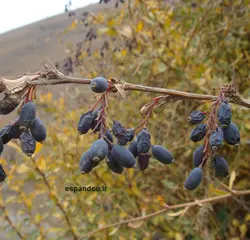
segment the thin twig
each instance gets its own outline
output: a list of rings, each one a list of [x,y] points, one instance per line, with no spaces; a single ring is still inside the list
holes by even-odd
[[[14,224],[9,217],[6,211],[6,210],[5,206],[1,205],[0,204],[0,209],[3,211],[5,220],[6,220],[16,233],[19,237],[21,240],[24,240],[28,238],[24,237]]]
[[[32,161],[35,165],[35,169],[39,174],[42,178],[49,191],[51,196],[55,199],[55,202],[57,206],[61,211],[69,228],[69,232],[70,231],[72,235],[74,240],[78,240],[78,238],[75,233],[72,226],[68,216],[66,212],[60,202],[58,198],[53,192],[51,187],[45,175],[37,165],[36,161],[35,160],[33,157],[30,157]]]
[[[231,193],[220,196],[212,197],[201,200],[196,200],[192,202],[187,202],[187,203],[172,205],[172,206],[167,205],[167,207],[160,210],[152,213],[145,216],[126,220],[116,223],[105,226],[98,229],[85,234],[86,235],[83,235],[81,239],[83,240],[84,238],[89,237],[99,232],[106,230],[110,228],[119,226],[133,222],[142,221],[147,220],[154,217],[166,212],[170,210],[182,208],[191,207],[206,203],[211,202],[217,201],[225,199],[230,198],[233,196],[237,196],[250,195],[250,188],[249,190],[237,191],[234,192],[234,195],[232,194]]]
[[[222,182],[217,179],[218,178],[212,177],[212,179],[219,183],[221,186],[233,195],[235,194],[235,190],[231,189],[226,185]],[[232,197],[234,201],[235,201],[240,205],[248,212],[250,212],[250,208],[246,206],[246,204],[238,199],[237,197],[233,196]]]

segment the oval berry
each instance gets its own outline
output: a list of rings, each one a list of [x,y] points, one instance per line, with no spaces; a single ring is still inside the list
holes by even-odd
[[[112,156],[111,152],[109,152],[107,157],[107,161],[106,161],[108,166],[114,173],[121,174],[123,171],[123,167],[120,165],[118,163]]]
[[[167,164],[171,164],[174,160],[174,158],[171,152],[170,152],[165,148],[163,146],[157,145],[153,145],[152,148],[152,154],[156,159],[162,163]]]
[[[117,144],[115,145],[114,145],[111,151],[111,155],[117,162],[117,163],[123,167],[127,168],[131,168],[135,167],[136,163],[136,161],[133,155],[126,147]]]
[[[229,169],[228,165],[226,161],[223,157],[219,155],[215,155],[213,158],[212,162],[213,168],[214,166],[216,176],[219,177],[225,177],[229,175]]]
[[[114,120],[113,122],[112,131],[117,140],[117,143],[120,145],[126,145],[129,141],[131,137],[129,133],[122,125],[119,121]]]
[[[221,125],[226,125],[228,126],[231,122],[232,115],[231,108],[230,104],[226,101],[224,101],[220,104],[217,115],[219,121]]]
[[[46,133],[46,129],[44,125],[40,119],[39,118],[35,118],[35,119],[34,123],[30,129],[30,131],[32,135],[37,142],[44,142],[46,138],[47,134]]]
[[[147,130],[146,128],[143,128],[141,132],[138,134],[137,139],[137,149],[138,153],[147,153],[149,150],[151,146],[151,143],[150,138],[151,138],[150,134]]]
[[[193,155],[193,162],[195,167],[201,166],[200,165],[202,162],[205,155],[204,151],[203,153],[204,149],[204,146],[203,145],[198,147],[197,147]]]
[[[229,126],[222,129],[224,134],[224,138],[225,142],[231,145],[238,145],[240,142],[240,133],[238,128],[237,125],[232,122],[228,125]]]
[[[137,146],[137,142],[135,141],[133,141],[129,146],[128,150],[132,153],[135,158],[138,156]]]
[[[207,125],[205,124],[198,124],[196,128],[192,130],[191,135],[190,133],[190,138],[193,142],[197,142],[202,140],[206,134],[207,128],[206,129]]]
[[[202,169],[198,167],[196,168],[194,168],[190,173],[184,184],[184,189],[187,190],[193,190],[197,188],[201,182],[203,174]]]
[[[108,145],[106,141],[102,139],[99,139],[97,140],[92,144],[91,149],[90,147],[92,153],[93,161],[99,161],[97,162],[104,160],[108,153]]]
[[[0,115],[6,115],[10,113],[16,109],[16,108],[19,104],[21,99],[15,95],[6,95],[0,102]]]
[[[89,111],[86,113],[82,114],[79,120],[77,127],[78,132],[81,134],[86,134],[93,125],[93,124],[95,120],[95,113],[94,115],[93,111]]]
[[[129,135],[129,141],[130,143],[133,139],[135,135],[135,133],[134,129],[127,129],[127,131]]]
[[[20,113],[19,120],[20,127],[24,129],[30,128],[33,124],[36,116],[36,110],[35,105],[34,103],[30,101],[23,105]]]
[[[148,167],[150,158],[150,154],[146,153],[147,154],[139,154],[138,159],[138,166],[141,171],[143,171],[147,169]]]
[[[102,93],[106,91],[108,87],[108,82],[105,78],[101,77],[95,77],[97,78],[92,79],[90,85],[92,91],[96,93]]]
[[[194,111],[189,115],[188,120],[191,125],[194,125],[199,123],[203,121],[205,118],[206,117],[204,113],[198,110]]]
[[[89,150],[83,154],[80,160],[79,167],[82,174],[88,173],[93,169],[94,165],[94,163],[92,159],[92,154],[91,150]]]
[[[33,154],[34,154],[36,147],[36,142],[32,135],[28,132],[26,132],[28,131],[24,132],[20,135],[19,140],[20,138],[20,143],[22,151],[27,155],[30,156]]]
[[[224,135],[222,130],[219,126],[215,131],[214,130],[210,136],[209,142],[210,146],[211,149],[214,150],[218,150],[222,145],[224,137],[223,135]]]

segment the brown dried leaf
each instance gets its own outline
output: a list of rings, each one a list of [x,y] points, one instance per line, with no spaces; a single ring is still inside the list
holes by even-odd
[[[22,77],[15,79],[12,80],[3,78],[3,76],[0,80],[3,84],[4,84],[8,91],[13,92],[13,91],[15,92],[22,90],[27,84],[29,82],[30,78],[26,76],[22,76]],[[15,91],[14,90],[15,88]]]
[[[124,36],[130,39],[134,38],[133,37],[133,33],[132,28],[128,25],[124,25],[123,27],[119,28],[116,29],[118,33],[119,33]]]
[[[231,174],[229,182],[229,188],[232,189],[233,188],[233,184],[236,178],[236,173],[234,170]]]
[[[118,230],[120,227],[120,225],[119,225],[115,228],[114,229],[114,230],[109,233],[109,236],[111,236],[115,234]]]
[[[114,84],[114,85],[119,93],[123,98],[126,98],[125,90],[124,89],[124,85],[122,84]]]
[[[139,221],[137,222],[130,222],[129,221],[128,226],[135,229],[141,227],[141,226],[143,223],[143,221]]]

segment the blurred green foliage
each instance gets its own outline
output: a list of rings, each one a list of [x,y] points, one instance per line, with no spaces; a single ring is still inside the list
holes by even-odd
[[[89,174],[82,176],[79,171],[78,164],[82,153],[88,149],[98,136],[90,133],[81,137],[77,134],[76,125],[81,114],[87,111],[93,102],[93,94],[89,93],[89,102],[68,112],[63,98],[55,102],[50,94],[38,96],[38,101],[53,118],[48,125],[48,140],[33,157],[36,164],[26,157],[15,160],[11,166],[2,158],[2,165],[9,168],[7,181],[1,188],[8,188],[12,194],[1,195],[0,202],[10,212],[12,204],[18,207],[16,213],[21,220],[14,223],[28,239],[73,239],[69,227],[79,237],[102,226],[151,213],[164,207],[164,202],[170,205],[225,194],[225,189],[211,179],[212,174],[211,161],[205,168],[205,176],[200,187],[196,191],[183,191],[183,183],[193,167],[192,158],[193,151],[198,145],[189,141],[189,134],[192,129],[188,124],[186,119],[190,112],[197,109],[206,110],[211,103],[187,100],[181,100],[169,103],[163,111],[152,115],[148,125],[152,138],[152,143],[165,146],[172,152],[176,160],[172,165],[164,165],[151,158],[149,168],[142,173],[136,168],[127,170],[121,175],[113,174],[103,162]],[[88,55],[85,47],[81,51],[80,64],[77,69],[84,77],[92,78],[101,75],[108,78],[114,77],[132,83],[169,88],[190,92],[210,94],[218,94],[223,84],[230,83],[234,75],[240,95],[250,99],[249,69],[250,65],[250,1],[215,0],[211,1],[176,1],[172,4],[168,4],[164,1],[151,0],[147,1],[127,1],[127,7],[105,14],[101,13],[88,19],[98,35],[96,44],[92,43],[92,54]],[[159,215],[144,222],[140,226],[136,223],[102,231],[88,239],[143,239],[198,240],[203,239],[220,240],[225,239],[238,240],[250,238],[250,198],[247,196],[236,201],[231,199],[190,208],[182,216]],[[221,149],[221,153],[229,163],[231,172],[236,171],[235,189],[250,189],[249,178],[249,145],[250,121],[249,109],[233,105],[233,121],[239,126],[242,141],[238,151],[226,145]],[[108,122],[111,126],[113,119],[121,121],[128,129],[136,126],[143,120],[139,109],[157,95],[140,92],[127,92],[125,100],[116,95],[109,97]],[[63,189],[67,186],[107,186],[107,192],[68,192]],[[106,39],[110,47],[103,52],[104,58],[100,53],[100,47]],[[81,22],[74,21],[69,31],[74,31],[82,26]],[[19,146],[13,142],[11,145],[21,153]],[[10,239],[14,239],[15,234],[10,230]],[[228,186],[229,178],[221,179]],[[5,227],[9,226],[9,222],[5,222]],[[5,220],[1,213],[1,221]],[[66,217],[71,224],[67,224]]]

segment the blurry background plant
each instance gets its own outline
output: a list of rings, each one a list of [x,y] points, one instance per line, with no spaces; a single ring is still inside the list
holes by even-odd
[[[80,157],[98,136],[93,134],[78,136],[76,129],[77,122],[81,114],[87,111],[94,101],[91,91],[84,86],[77,91],[77,85],[74,96],[64,95],[55,102],[50,92],[38,95],[37,103],[49,116],[48,139],[44,145],[39,147],[32,160],[26,157],[16,158],[8,162],[2,156],[1,163],[7,170],[7,179],[1,186],[3,193],[0,198],[2,228],[8,231],[11,239],[16,239],[17,234],[24,239],[81,239],[81,235],[106,225],[130,218],[142,216],[156,211],[164,207],[164,202],[170,205],[225,194],[226,190],[211,178],[212,170],[210,162],[205,169],[205,178],[199,188],[192,192],[183,191],[183,183],[193,167],[192,155],[197,145],[189,140],[190,127],[186,118],[194,109],[206,110],[210,103],[191,100],[180,100],[169,104],[163,112],[153,113],[149,121],[149,128],[153,143],[165,146],[172,152],[176,160],[171,166],[163,165],[151,158],[149,168],[142,173],[136,168],[127,170],[121,175],[114,175],[103,162],[89,174],[82,176],[78,168]],[[70,35],[85,29],[82,41],[76,44],[67,44],[68,55],[62,64],[59,60],[56,66],[68,74],[75,74],[90,78],[101,76],[108,78],[114,77],[128,82],[192,92],[218,95],[222,85],[231,82],[234,74],[239,93],[246,98],[250,97],[249,69],[250,65],[250,38],[249,1],[231,1],[227,0],[203,1],[182,1],[129,0],[125,1],[110,1],[114,6],[102,13],[86,12],[70,15],[71,26],[64,31]],[[178,214],[164,214],[153,217],[144,222],[134,223],[98,232],[89,239],[197,239],[250,239],[250,196],[245,196],[236,201],[229,199],[218,202],[204,204]],[[229,146],[223,146],[221,153],[228,161],[231,172],[237,173],[233,187],[238,190],[249,189],[249,136],[250,129],[248,109],[233,105],[234,122],[239,126],[242,140],[239,151],[235,151]],[[140,108],[157,95],[139,92],[128,92],[125,101],[118,96],[109,98],[108,121],[115,119],[122,122],[128,129],[137,126],[141,120]],[[107,186],[108,192],[81,192],[74,194],[63,189],[67,186]],[[18,144],[12,141],[11,145],[22,155]],[[69,112],[67,105],[73,98],[74,103]],[[230,176],[222,181],[228,186]],[[16,219],[8,219],[10,213]],[[231,174],[231,181],[235,178]]]

